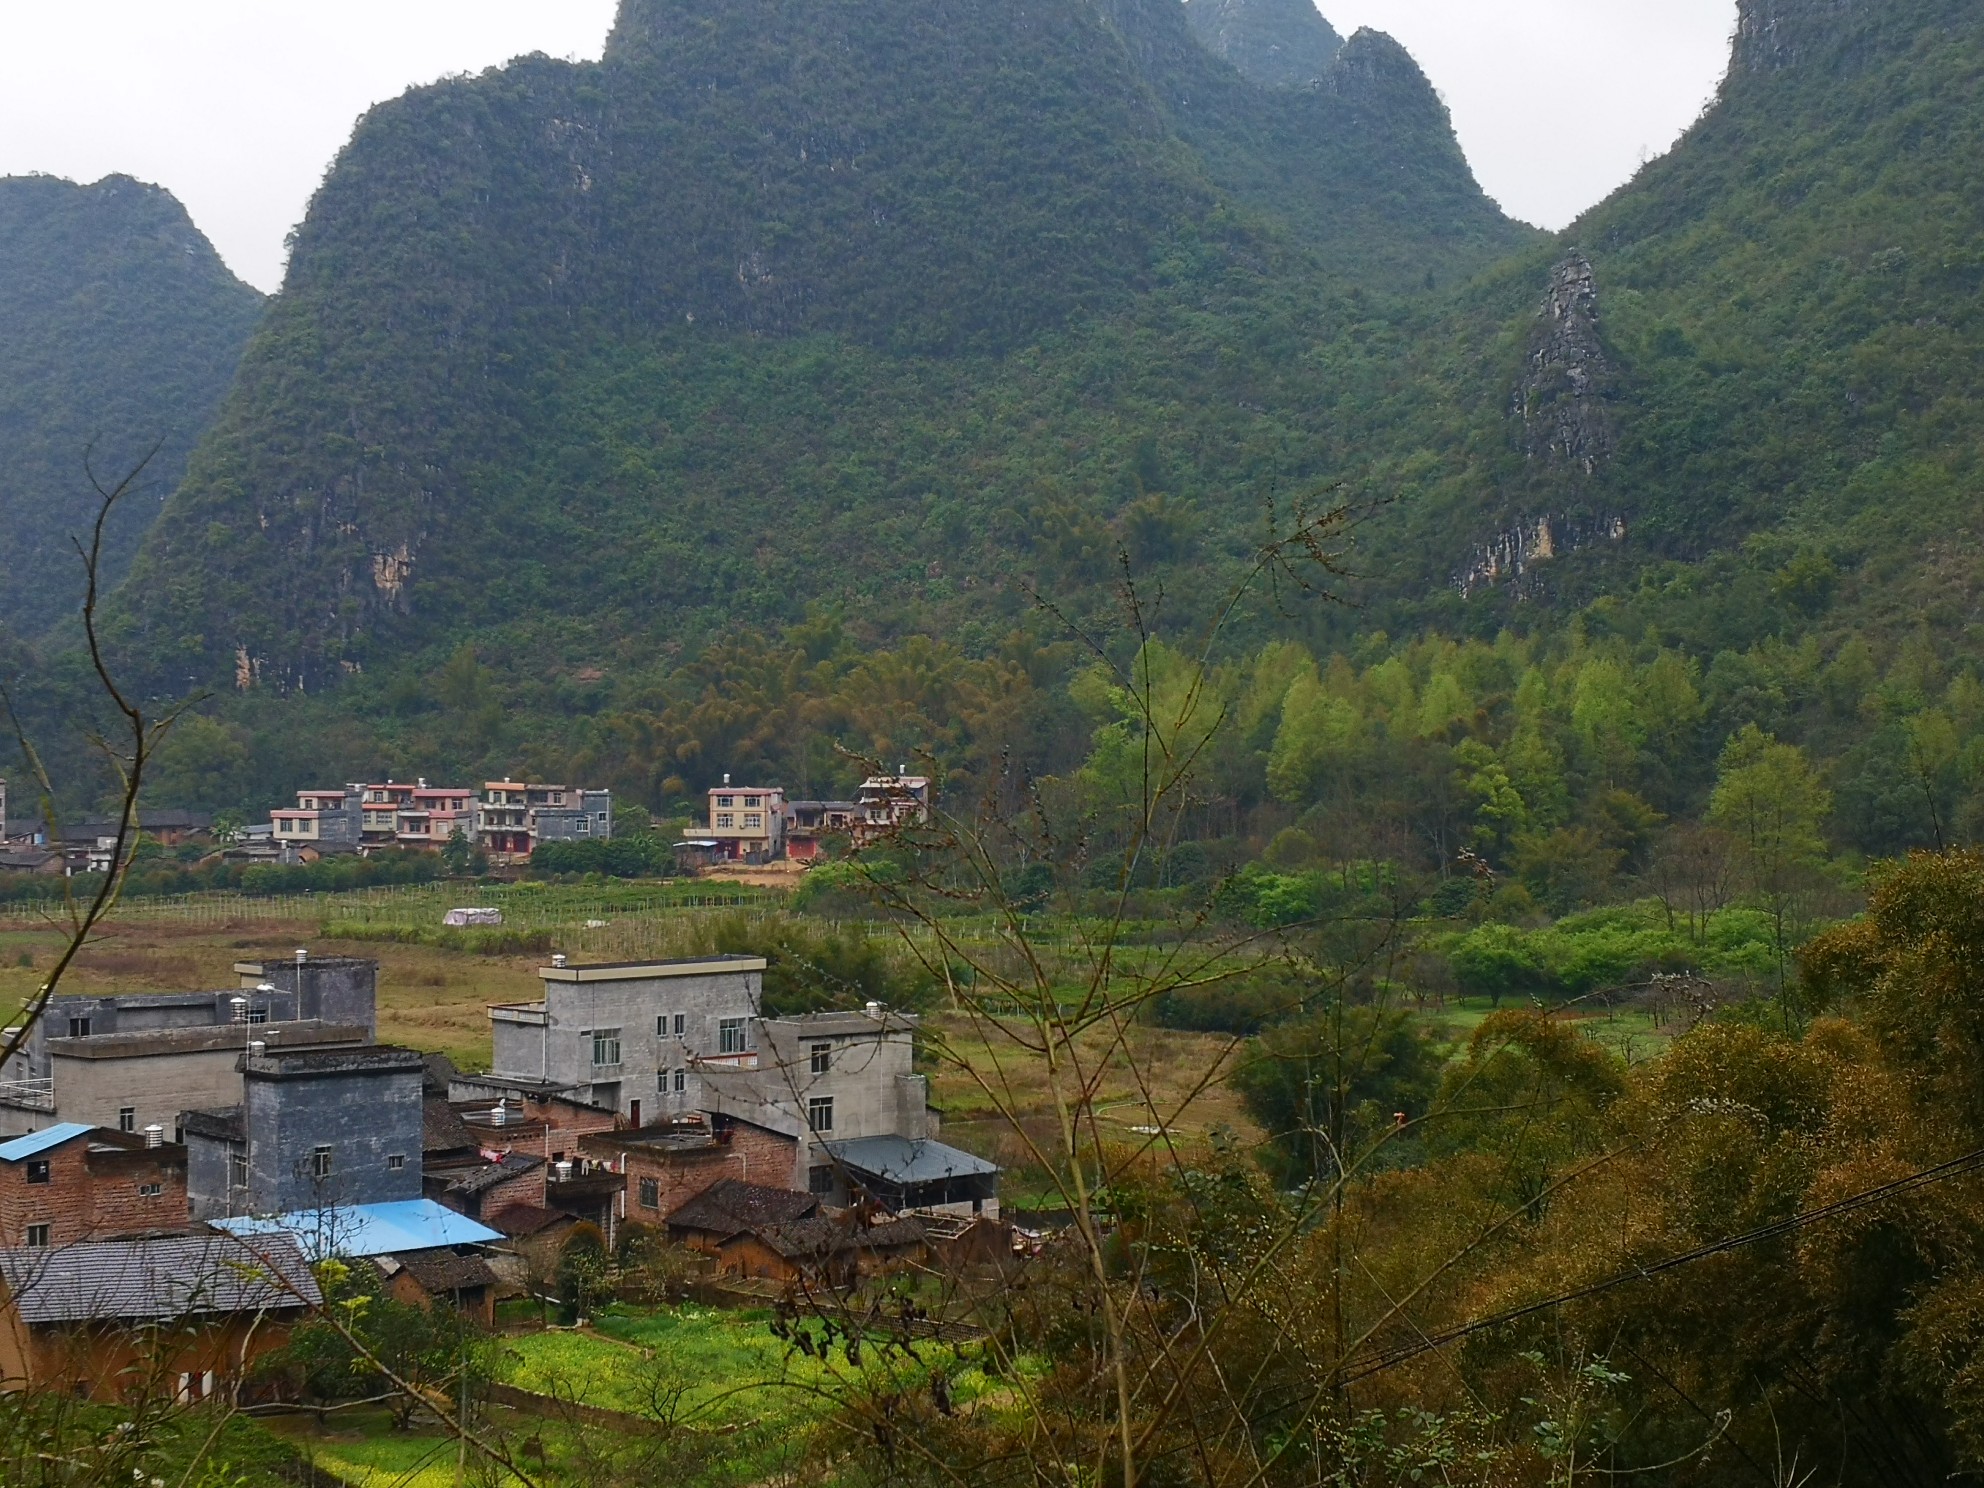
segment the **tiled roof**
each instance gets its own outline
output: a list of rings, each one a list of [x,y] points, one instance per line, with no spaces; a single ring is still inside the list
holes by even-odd
[[[513,1239],[526,1238],[562,1222],[575,1221],[575,1216],[561,1210],[555,1210],[527,1203],[519,1202],[506,1205],[493,1215],[485,1216],[486,1222],[506,1236]]]
[[[450,1178],[446,1185],[450,1193],[479,1194],[544,1165],[544,1159],[523,1153],[512,1152],[504,1155],[501,1159],[472,1168],[462,1170],[460,1176]]]
[[[423,1102],[423,1151],[428,1154],[478,1148],[479,1140],[445,1099],[429,1095]]]
[[[0,1274],[24,1322],[46,1323],[117,1319],[133,1321],[320,1305],[322,1297],[296,1240],[285,1234],[261,1235],[247,1241],[209,1234],[119,1242],[78,1244],[65,1247],[0,1251]]]
[[[699,1230],[726,1237],[804,1218],[818,1211],[818,1200],[813,1195],[792,1190],[757,1185],[734,1179],[723,1179],[674,1210],[667,1222],[670,1228]]]
[[[88,1123],[58,1123],[40,1131],[17,1137],[0,1143],[0,1162],[17,1162],[40,1154],[90,1132],[93,1128]]]
[[[879,1136],[823,1143],[836,1162],[856,1172],[898,1185],[935,1181],[952,1177],[995,1175],[1001,1171],[997,1165],[932,1139],[913,1139],[896,1136]]]
[[[487,1262],[478,1256],[461,1256],[450,1250],[428,1250],[394,1253],[388,1258],[408,1273],[429,1295],[438,1296],[462,1289],[494,1285],[497,1279]]]
[[[926,1239],[925,1227],[915,1218],[898,1219],[867,1227],[857,1227],[844,1220],[823,1216],[814,1216],[787,1223],[769,1225],[757,1232],[766,1244],[786,1259],[819,1259],[842,1254],[921,1245]]]

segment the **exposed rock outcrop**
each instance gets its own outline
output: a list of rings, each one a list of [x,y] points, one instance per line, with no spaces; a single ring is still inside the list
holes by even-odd
[[[1266,87],[1296,87],[1319,79],[1344,42],[1309,0],[1185,0],[1186,13],[1196,35],[1209,51],[1226,60],[1251,81]]]
[[[1588,258],[1575,250],[1556,265],[1532,335],[1524,369],[1512,401],[1511,417],[1518,422],[1516,439],[1527,459],[1570,467],[1589,477],[1616,451],[1616,433],[1610,405],[1615,372],[1600,335],[1596,275]]]
[[[1506,580],[1514,582],[1518,597],[1536,565],[1584,548],[1624,541],[1629,530],[1625,519],[1614,514],[1579,516],[1557,515],[1523,520],[1474,547],[1466,566],[1452,577],[1453,586],[1463,598]]]

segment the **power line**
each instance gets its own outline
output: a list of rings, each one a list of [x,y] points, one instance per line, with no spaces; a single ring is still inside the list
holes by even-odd
[[[1706,1258],[1786,1234],[1811,1224],[1837,1217],[1897,1195],[1984,1168],[1984,1148],[1827,1204],[1597,1282],[1458,1326],[1384,1352],[1347,1368],[1342,1377],[1346,1384],[1374,1376],[1418,1356],[1479,1333],[1681,1267]]]

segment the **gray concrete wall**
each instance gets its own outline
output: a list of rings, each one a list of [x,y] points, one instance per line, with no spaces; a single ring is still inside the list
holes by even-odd
[[[578,1097],[628,1115],[638,1101],[643,1121],[700,1110],[700,1084],[691,1066],[692,1058],[720,1055],[722,1020],[742,1018],[745,1049],[753,1048],[753,1028],[762,993],[762,971],[752,969],[579,981],[546,980],[547,1025],[544,1029],[494,1023],[492,1073],[513,1078],[539,1079],[574,1087]],[[593,1065],[595,1031],[618,1028],[622,1057],[617,1067],[601,1068]],[[688,1070],[682,1094],[672,1091],[672,1070]],[[661,1071],[671,1073],[667,1092],[658,1087]],[[684,1022],[681,1036],[674,1032],[676,1015]]]
[[[224,1217],[233,1212],[232,1197],[229,1192],[230,1156],[235,1144],[216,1138],[188,1132],[186,1140],[188,1160],[187,1183],[191,1216],[198,1221]]]
[[[266,1078],[253,1074],[245,1081],[244,1112],[249,1140],[248,1212],[270,1214],[332,1206],[402,1201],[421,1197],[422,1076],[414,1071],[355,1071],[298,1077]],[[319,1145],[330,1147],[331,1173],[321,1180],[312,1171],[312,1154]],[[397,1170],[388,1164],[394,1154],[405,1160]]]
[[[51,1120],[117,1127],[120,1107],[136,1106],[135,1130],[142,1132],[149,1123],[161,1124],[167,1140],[174,1140],[183,1111],[233,1105],[241,1100],[240,1048],[228,1048],[113,1059],[70,1057],[63,1051],[64,1040],[57,1040],[53,1060],[57,1110]]]
[[[260,978],[294,999],[297,1010],[294,1016],[363,1027],[376,1039],[377,960],[345,957],[311,957],[303,961],[270,959],[262,964]]]
[[[45,1078],[50,1072],[48,1040],[67,1037],[72,1019],[88,1018],[91,1036],[182,1027],[206,1027],[227,1024],[234,1018],[233,997],[248,996],[251,1010],[265,1011],[267,1022],[288,1021],[315,1014],[299,1014],[294,990],[280,990],[272,994],[232,989],[180,993],[107,995],[63,995],[53,998],[43,1018],[34,1026],[25,1049],[25,1074]],[[22,1075],[10,1072],[5,1078],[18,1078]],[[326,1021],[359,1021],[331,1018]]]

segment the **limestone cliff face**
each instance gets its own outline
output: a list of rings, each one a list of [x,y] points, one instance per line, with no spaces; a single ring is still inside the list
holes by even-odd
[[[1513,398],[1511,412],[1519,446],[1529,460],[1568,467],[1589,477],[1616,449],[1616,432],[1610,406],[1615,372],[1600,335],[1596,275],[1588,258],[1575,250],[1555,266],[1531,336],[1524,369]]]
[[[1320,78],[1344,42],[1309,0],[1185,0],[1185,11],[1195,33],[1208,50],[1230,62],[1244,76],[1261,86],[1278,88],[1300,86]]]
[[[1978,11],[1973,0],[1740,0],[1732,63],[1731,79],[1795,69],[1847,73],[1909,45],[1924,32],[1950,34],[1976,26]]]

